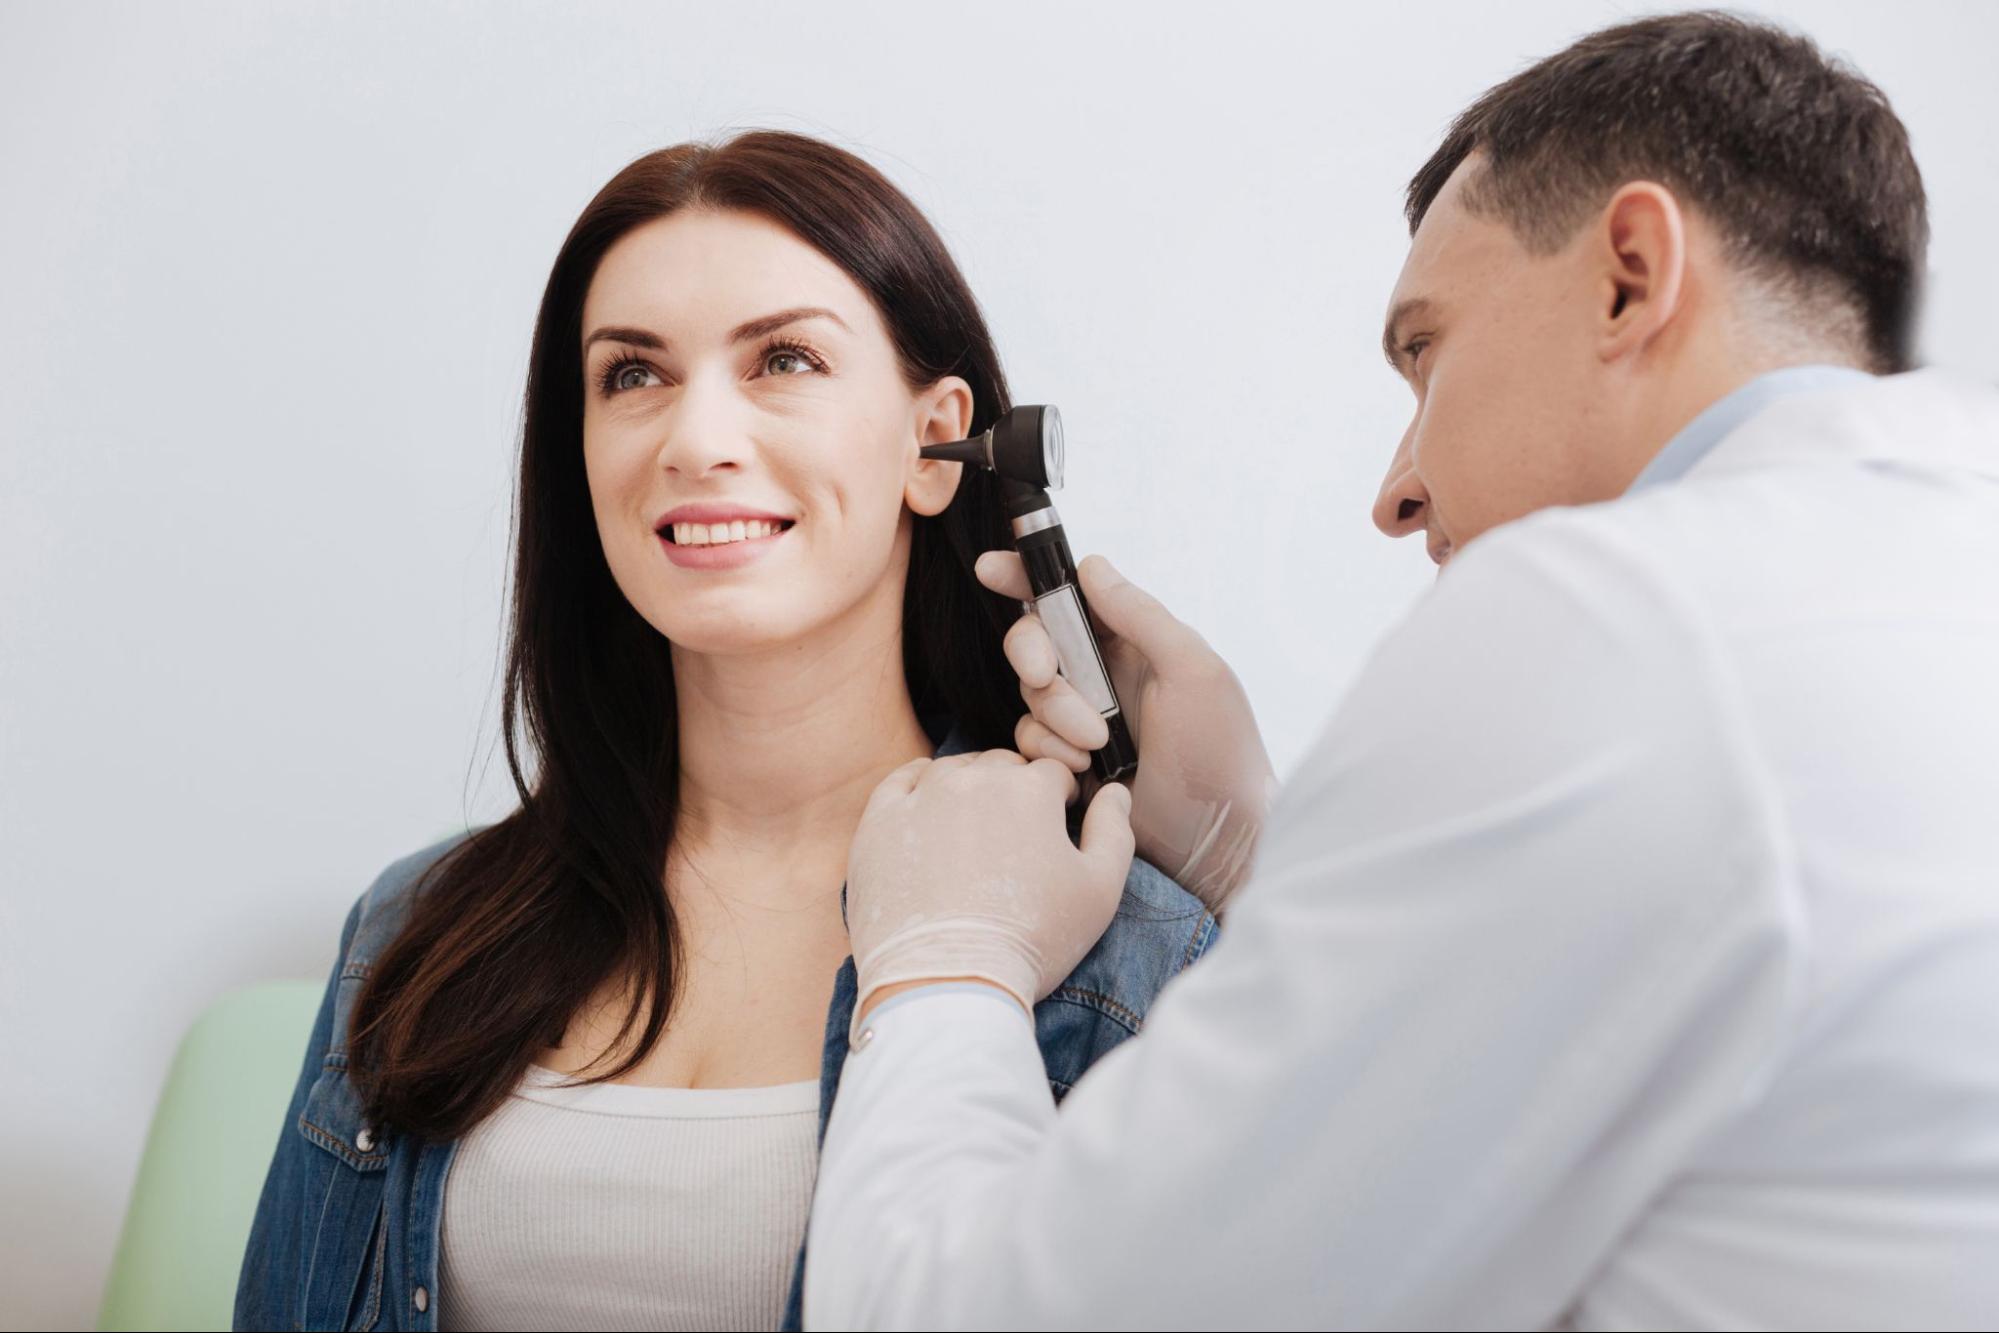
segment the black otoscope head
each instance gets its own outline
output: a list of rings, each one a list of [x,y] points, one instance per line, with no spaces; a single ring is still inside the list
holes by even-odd
[[[1060,413],[1054,405],[1022,405],[1005,412],[986,432],[970,439],[923,447],[920,454],[926,458],[972,462],[990,469],[1000,477],[1036,488],[1061,488],[1063,475],[1064,447]]]

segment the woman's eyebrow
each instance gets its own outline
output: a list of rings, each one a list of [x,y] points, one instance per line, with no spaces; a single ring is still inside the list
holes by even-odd
[[[825,307],[797,307],[762,316],[739,325],[730,334],[731,343],[742,342],[763,336],[794,323],[813,318],[824,318],[851,332],[850,328],[837,313]],[[660,336],[643,329],[625,326],[605,326],[592,331],[584,341],[584,350],[599,341],[612,340],[654,350],[664,350],[668,344]]]
[[[596,329],[587,336],[584,342],[585,351],[596,342],[607,340],[618,341],[653,350],[663,350],[666,345],[665,341],[651,332],[633,327],[607,326]]]
[[[745,322],[732,331],[729,339],[733,342],[742,342],[763,336],[794,323],[813,318],[825,318],[851,332],[848,325],[832,310],[822,307],[798,307],[780,311]]]

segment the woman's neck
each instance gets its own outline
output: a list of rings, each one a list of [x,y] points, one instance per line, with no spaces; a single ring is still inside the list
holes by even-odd
[[[678,723],[680,819],[676,837],[704,846],[726,846],[736,854],[786,853],[817,844],[846,845],[873,789],[888,772],[914,758],[929,757],[935,748],[916,715],[903,674],[899,607],[888,623],[833,625],[806,644],[791,643],[765,653],[716,656],[673,650]]]

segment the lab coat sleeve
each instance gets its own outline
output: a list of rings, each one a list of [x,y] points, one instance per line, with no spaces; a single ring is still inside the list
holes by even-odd
[[[1278,801],[1251,880],[1211,955],[1162,991],[1141,1034],[1108,1055],[1054,1108],[1026,1018],[965,995],[921,996],[873,1019],[874,1037],[848,1060],[824,1146],[809,1243],[804,1314],[812,1327],[1534,1326],[1559,1317],[1605,1252],[1698,1144],[1767,1078],[1797,1002],[1800,920],[1780,811],[1737,686],[1700,611],[1603,524],[1556,511],[1493,533],[1465,551],[1372,660]]]

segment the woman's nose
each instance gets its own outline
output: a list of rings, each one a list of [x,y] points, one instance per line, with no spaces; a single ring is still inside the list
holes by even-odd
[[[1372,517],[1377,528],[1389,537],[1397,538],[1425,530],[1427,523],[1426,509],[1429,502],[1428,490],[1414,469],[1406,439],[1395,455],[1373,507]]]
[[[718,468],[739,467],[749,451],[749,437],[744,423],[736,418],[722,394],[701,392],[691,386],[663,419],[656,460],[662,471],[698,478]]]

